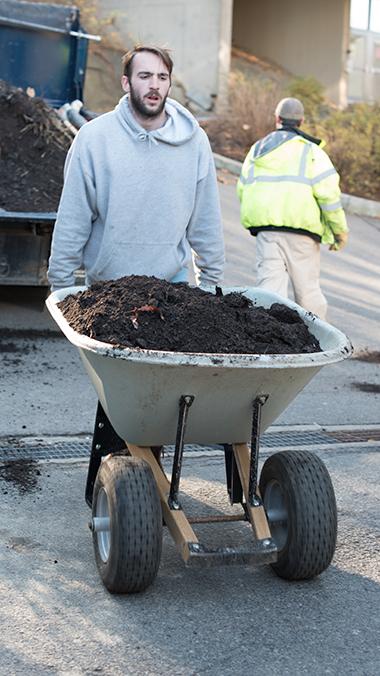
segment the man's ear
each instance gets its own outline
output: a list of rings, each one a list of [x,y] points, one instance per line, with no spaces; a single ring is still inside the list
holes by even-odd
[[[122,89],[127,93],[129,93],[129,80],[127,76],[126,75],[122,75],[121,80]]]

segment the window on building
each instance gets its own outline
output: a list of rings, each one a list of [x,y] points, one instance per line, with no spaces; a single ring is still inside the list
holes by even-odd
[[[351,0],[350,18],[350,22],[351,28],[362,30],[368,30],[369,18],[370,0]],[[373,0],[370,5],[374,5]]]
[[[350,17],[350,24],[351,28],[361,30],[368,30],[380,33],[380,0],[351,0]]]
[[[370,8],[370,30],[376,32],[380,33],[380,0],[372,0]]]

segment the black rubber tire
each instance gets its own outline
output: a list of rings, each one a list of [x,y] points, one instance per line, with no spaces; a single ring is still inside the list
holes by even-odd
[[[94,531],[93,540],[96,563],[103,583],[111,593],[133,593],[142,591],[152,584],[157,574],[161,558],[162,542],[162,512],[156,483],[150,466],[142,459],[120,455],[110,455],[101,463],[94,486],[92,516],[96,516],[97,503],[100,491],[105,490],[110,520],[110,540],[108,558],[104,561],[99,551],[98,534]]]
[[[330,564],[335,551],[337,532],[337,509],[333,486],[327,468],[319,457],[308,451],[287,451],[277,453],[269,457],[264,464],[260,478],[260,489],[274,541],[280,548],[277,562],[270,564],[277,575],[288,580],[304,580],[313,578],[323,572]],[[270,512],[270,505],[275,503],[276,495],[283,504],[283,510],[287,515],[287,527],[280,524],[276,543],[276,523],[271,523]]]

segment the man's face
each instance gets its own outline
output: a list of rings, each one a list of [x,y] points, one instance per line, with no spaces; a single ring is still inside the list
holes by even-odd
[[[132,63],[132,73],[129,80],[126,75],[122,77],[122,84],[124,91],[129,92],[130,100],[133,107],[142,117],[149,118],[157,117],[162,113],[170,88],[170,78],[169,71],[160,57],[154,53],[148,52],[140,52],[134,56]]]

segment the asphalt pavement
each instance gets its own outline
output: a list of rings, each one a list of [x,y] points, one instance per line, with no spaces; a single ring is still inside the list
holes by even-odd
[[[275,576],[269,567],[236,566],[193,570],[184,566],[169,536],[165,533],[161,565],[155,584],[143,594],[128,596],[112,596],[102,587],[95,567],[90,533],[86,526],[89,515],[82,498],[87,468],[82,463],[42,464],[34,489],[22,493],[10,483],[7,495],[1,494],[0,597],[0,673],[5,674],[61,674],[73,676],[88,674],[211,675],[261,674],[276,676],[300,674],[377,675],[379,670],[379,611],[378,450],[345,451],[321,452],[332,476],[339,506],[339,539],[335,558],[328,571],[312,582],[288,583]],[[224,511],[226,503],[222,457],[199,457],[184,463],[183,486],[184,508],[202,514],[209,503]],[[250,536],[249,526],[200,526],[196,532],[209,544],[243,544]]]
[[[162,559],[156,583],[143,594],[123,597],[110,595],[101,584],[94,561],[90,532],[86,527],[90,514],[83,497],[96,398],[76,351],[59,332],[44,308],[42,290],[0,288],[0,393],[2,414],[0,425],[0,501],[3,520],[0,530],[0,674],[121,674],[269,674],[342,674],[377,675],[379,671],[380,532],[379,527],[380,389],[379,220],[349,216],[351,232],[348,248],[339,253],[322,252],[322,285],[329,302],[329,321],[350,336],[355,348],[354,358],[322,369],[269,430],[263,442],[262,457],[296,444],[320,454],[331,474],[337,498],[339,522],[337,551],[330,569],[311,582],[286,583],[267,568],[225,567],[202,570],[186,569],[166,532]],[[221,450],[193,449],[185,458],[182,489],[185,507],[197,514],[212,507],[228,511]],[[253,286],[255,240],[241,228],[233,178],[225,172],[219,172],[227,251],[226,285]],[[200,526],[200,535],[215,545],[242,542],[251,535],[243,523]],[[9,457],[20,457],[21,465],[11,464]],[[171,466],[170,451],[164,462],[168,472]]]

